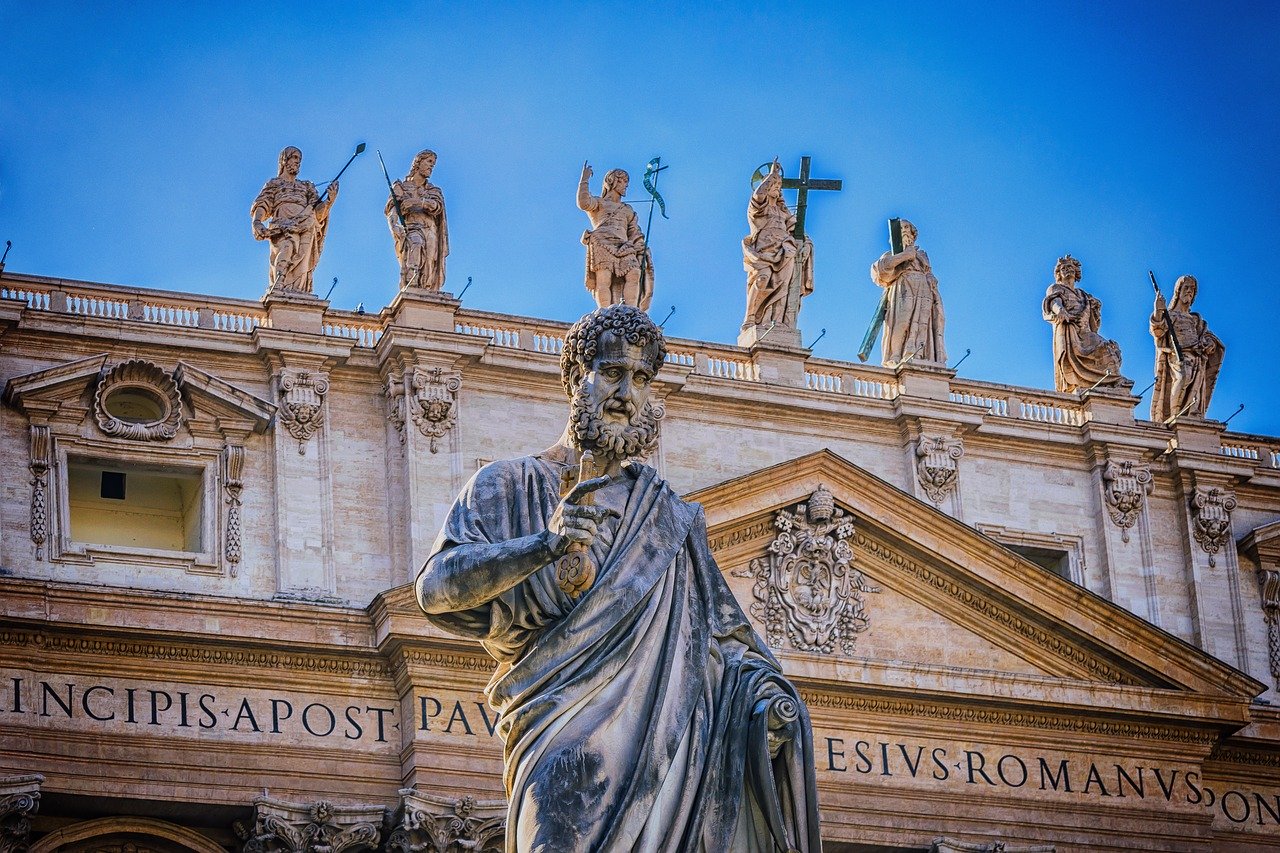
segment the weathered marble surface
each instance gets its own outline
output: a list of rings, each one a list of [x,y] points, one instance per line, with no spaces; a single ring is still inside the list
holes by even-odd
[[[710,553],[701,507],[683,502],[652,468],[626,460],[647,454],[656,440],[660,411],[650,401],[650,384],[666,353],[661,333],[641,310],[615,305],[589,314],[568,333],[561,362],[565,390],[571,395],[572,417],[558,445],[535,456],[489,464],[477,473],[450,510],[431,557],[417,580],[418,600],[433,622],[449,631],[479,640],[499,663],[487,690],[505,746],[505,784],[510,804],[507,843],[511,851],[663,850],[816,851],[820,849],[811,737],[805,705],[739,607]],[[570,577],[556,569],[566,561],[587,567],[584,575]]]
[[[621,169],[612,169],[604,177],[601,196],[592,196],[588,184],[594,170],[584,163],[577,194],[577,205],[587,214],[592,227],[582,234],[582,242],[586,247],[586,289],[593,294],[599,308],[619,303],[648,309],[652,300],[654,277],[652,257],[640,228],[634,208],[622,200],[629,184],[629,174]]]
[[[882,364],[895,367],[908,359],[924,362],[945,363],[947,358],[944,340],[945,319],[936,278],[933,273],[927,254],[916,246],[918,230],[912,223],[902,219],[903,253],[886,252],[871,267],[871,277],[874,283],[888,290],[888,304],[884,324]]]
[[[419,288],[432,292],[441,291],[445,278],[445,262],[450,250],[443,192],[429,180],[438,157],[432,150],[424,150],[415,156],[409,173],[404,179],[393,184],[384,212],[393,236],[397,258],[400,265],[400,289]]]
[[[339,187],[336,181],[330,184],[323,199],[312,182],[297,178],[302,159],[301,150],[291,146],[282,150],[279,159],[279,174],[265,184],[250,208],[255,239],[270,241],[269,270],[269,292],[313,293],[313,275],[322,251],[327,229],[330,210],[338,194]]]
[[[1077,285],[1082,275],[1079,260],[1067,255],[1057,261],[1054,273],[1055,283],[1048,288],[1042,307],[1044,319],[1053,325],[1054,374],[1056,390],[1067,393],[1084,391],[1096,387],[1110,387],[1133,384],[1120,374],[1121,356],[1118,344],[1114,340],[1105,339],[1099,334],[1101,302]]]
[[[1200,313],[1190,310],[1198,291],[1198,282],[1192,275],[1183,275],[1175,283],[1172,306],[1166,306],[1163,296],[1158,293],[1149,325],[1156,345],[1156,380],[1151,403],[1151,420],[1164,421],[1176,416],[1204,417],[1210,403],[1226,349],[1220,339],[1210,331]],[[1181,353],[1181,360],[1174,347],[1164,315],[1167,310]]]
[[[747,215],[750,231],[742,242],[744,268],[747,274],[747,307],[742,329],[758,326],[770,329],[777,325],[793,328],[796,324],[800,297],[810,295],[814,289],[812,241],[806,236],[801,245],[793,234],[796,218],[782,197],[782,172],[776,159],[767,174],[753,192],[748,205]],[[793,288],[800,288],[800,294],[792,296]]]

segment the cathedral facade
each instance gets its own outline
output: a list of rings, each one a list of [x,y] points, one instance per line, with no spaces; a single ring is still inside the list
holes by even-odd
[[[477,645],[440,632],[423,618],[411,589],[454,496],[484,463],[539,451],[556,441],[568,410],[557,361],[568,324],[467,309],[448,294],[406,289],[377,315],[338,311],[311,294],[277,291],[256,302],[5,273],[0,280],[0,771],[0,851],[287,851],[291,853],[503,849],[502,746],[482,690],[495,664]],[[811,708],[824,848],[831,851],[1274,850],[1280,834],[1280,439],[1236,433],[1201,417],[1143,421],[1127,386],[1064,393],[963,379],[943,365],[910,360],[891,368],[828,360],[763,336],[742,347],[673,338],[654,390],[665,410],[660,443],[646,462],[706,512],[712,551],[730,586]]]

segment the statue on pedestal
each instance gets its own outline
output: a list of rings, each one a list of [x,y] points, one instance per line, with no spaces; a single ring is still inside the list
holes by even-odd
[[[449,251],[447,225],[443,195],[440,188],[430,183],[429,178],[438,158],[434,151],[424,150],[415,156],[409,173],[405,179],[392,185],[385,212],[395,243],[396,254],[400,264],[400,289],[419,288],[431,292],[441,291],[445,278],[445,261]]]
[[[1048,288],[1042,306],[1043,316],[1053,327],[1054,376],[1056,391],[1067,393],[1078,392],[1100,387],[1131,386],[1131,382],[1120,374],[1121,358],[1119,346],[1115,341],[1102,338],[1099,333],[1101,302],[1078,286],[1082,271],[1080,262],[1068,254],[1058,260],[1054,271],[1055,283]]]
[[[1164,421],[1177,416],[1204,417],[1210,403],[1225,351],[1224,345],[1208,328],[1200,314],[1190,309],[1199,289],[1197,281],[1192,275],[1184,275],[1176,281],[1170,306],[1166,307],[1163,297],[1158,291],[1149,326],[1156,343],[1156,379],[1151,407],[1151,420]],[[1174,335],[1179,346],[1174,347]]]
[[[810,295],[814,289],[812,242],[806,234],[800,243],[793,234],[796,218],[782,198],[782,175],[779,163],[775,158],[768,173],[752,193],[748,208],[749,235],[742,240],[744,264],[747,275],[747,306],[743,330],[754,326],[770,329],[776,326],[791,328],[796,327],[800,297]],[[799,288],[799,294],[791,294],[793,288]]]
[[[255,240],[270,240],[269,271],[269,293],[313,293],[313,274],[323,247],[330,211],[338,193],[338,184],[336,180],[329,185],[324,196],[318,194],[313,183],[297,178],[302,158],[301,150],[291,146],[284,148],[279,157],[279,174],[265,184],[250,209]]]
[[[946,352],[943,338],[945,321],[938,285],[926,253],[915,245],[919,230],[905,218],[901,223],[903,247],[901,252],[886,252],[872,265],[870,274],[874,284],[887,289],[881,362],[886,366],[895,367],[910,360],[946,364]]]
[[[821,849],[810,725],[805,705],[741,610],[710,553],[702,509],[681,500],[653,469],[637,462],[656,444],[662,408],[650,399],[651,385],[666,356],[662,333],[638,307],[616,305],[595,310],[569,329],[561,357],[561,371],[572,414],[559,442],[539,455],[488,464],[475,475],[451,508],[429,558],[415,582],[418,601],[432,622],[450,632],[478,640],[499,663],[486,691],[504,744],[505,781],[509,804],[506,849],[513,853],[643,850],[819,853]]]
[[[577,205],[588,215],[592,228],[584,232],[581,239],[586,248],[586,287],[594,296],[599,307],[622,303],[647,310],[652,300],[654,275],[652,259],[634,209],[622,200],[629,183],[628,173],[621,169],[610,170],[604,177],[601,196],[591,196],[588,183],[593,172],[590,166],[584,163],[577,194]]]

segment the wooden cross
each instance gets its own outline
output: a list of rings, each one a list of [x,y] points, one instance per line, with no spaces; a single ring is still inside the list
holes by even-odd
[[[794,189],[798,191],[796,210],[796,221],[793,234],[798,241],[803,241],[805,235],[804,228],[807,203],[807,194],[809,190],[825,190],[840,191],[842,187],[842,181],[837,179],[810,179],[810,167],[811,157],[802,155],[799,178],[783,178],[780,185],[784,189]]]

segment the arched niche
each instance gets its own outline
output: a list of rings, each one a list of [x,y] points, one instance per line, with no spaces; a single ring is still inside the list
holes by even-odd
[[[140,817],[108,817],[80,822],[45,835],[30,846],[28,853],[226,853],[225,848],[193,830],[159,820]]]

